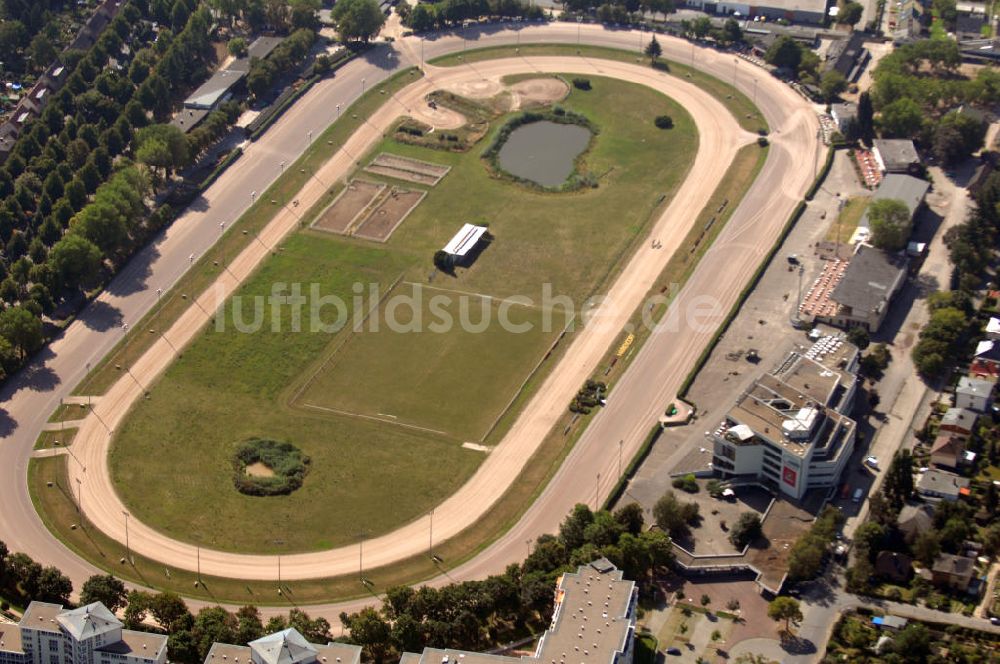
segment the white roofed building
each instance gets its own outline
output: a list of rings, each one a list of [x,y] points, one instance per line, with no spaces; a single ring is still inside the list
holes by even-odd
[[[713,445],[712,468],[725,478],[752,479],[795,499],[801,499],[809,489],[835,486],[853,450],[856,434],[856,423],[845,415],[852,407],[857,385],[856,374],[858,349],[839,337],[823,337],[805,352],[793,352],[772,372],[759,377],[740,397],[717,428],[707,434]]]
[[[458,265],[470,265],[492,238],[486,226],[481,226],[465,223],[462,227],[448,242],[440,251],[444,254],[449,268]],[[437,256],[434,263],[438,263]]]
[[[20,639],[15,639],[4,632],[0,642],[0,661],[4,664],[166,664],[168,636],[125,629],[116,616],[102,604],[97,602],[71,610],[63,610],[62,605],[32,601],[18,625]]]

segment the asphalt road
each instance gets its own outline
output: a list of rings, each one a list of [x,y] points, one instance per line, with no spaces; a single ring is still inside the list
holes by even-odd
[[[533,41],[589,43],[639,49],[639,33],[555,24],[514,30],[491,28],[423,41],[396,42],[399,52],[384,47],[342,69],[334,79],[323,82],[298,103],[207,192],[205,199],[132,262],[93,306],[24,373],[11,381],[3,392],[5,410],[0,447],[0,486],[11,487],[0,513],[0,536],[14,550],[23,550],[45,563],[59,566],[78,584],[96,570],[72,554],[48,533],[31,507],[24,478],[31,447],[49,413],[85,374],[87,364],[94,364],[121,338],[120,323],[138,319],[154,304],[156,288],[168,289],[189,266],[188,255],[204,253],[218,237],[218,223],[233,221],[250,202],[249,191],[262,191],[278,174],[278,161],[292,161],[306,146],[310,129],[316,134],[334,119],[336,104],[348,105],[361,91],[363,78],[370,87],[422,51],[426,58],[469,46]],[[687,321],[675,331],[665,330],[653,336],[618,387],[608,406],[592,424],[549,487],[514,529],[470,562],[451,572],[452,579],[481,577],[523,557],[525,541],[554,528],[572,504],[606,492],[613,481],[618,455],[617,440],[622,440],[626,459],[673,395],[686,369],[675,360],[696,355],[726,308],[746,282],[811,179],[816,160],[815,115],[793,92],[750,64],[715,51],[695,50],[685,42],[661,38],[666,57],[687,61],[693,57],[696,65],[726,80],[732,80],[748,94],[753,94],[775,132],[771,159],[745,201],[677,300],[691,303],[708,290],[717,294],[715,314],[696,327]],[[340,610],[356,608],[361,602],[312,608],[312,612],[334,618]],[[598,488],[596,473],[611,480]]]

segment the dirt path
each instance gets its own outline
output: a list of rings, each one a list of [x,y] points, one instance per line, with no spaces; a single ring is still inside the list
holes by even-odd
[[[688,177],[650,233],[664,244],[657,250],[645,242],[610,288],[607,300],[596,308],[596,321],[577,334],[565,357],[553,370],[500,444],[467,483],[435,509],[434,534],[441,542],[471,525],[504,493],[561,414],[578,386],[588,377],[660,273],[720,181],[737,150],[756,138],[740,129],[730,114],[711,96],[687,82],[644,67],[616,62],[557,57],[536,57],[477,63],[477,68],[429,68],[428,75],[396,96],[405,105],[419,103],[429,91],[461,82],[520,73],[566,72],[609,76],[645,85],[670,95],[690,112],[699,130],[699,151]],[[230,263],[227,270],[164,334],[169,343],[160,341],[147,351],[95,406],[96,415],[85,419],[73,444],[86,472],[77,463],[70,466],[70,486],[80,479],[85,515],[106,534],[124,540],[123,506],[114,489],[106,463],[111,431],[121,424],[132,404],[144,394],[140,385],[149,385],[174,359],[174,348],[181,349],[195,338],[214,309],[247,278],[272,247],[299,225],[295,210],[285,208],[260,232],[261,243],[252,243]],[[355,162],[348,154],[365,154],[398,115],[396,104],[386,104],[363,125],[300,192],[298,210],[309,209],[326,191],[322,183],[344,177]],[[282,557],[282,578],[292,580],[353,573],[357,564],[356,546]],[[366,542],[365,561],[375,568],[425,551],[428,526],[423,519]],[[196,547],[171,539],[133,517],[129,525],[133,550],[177,568],[196,569]],[[275,557],[232,554],[202,549],[201,573],[236,578],[277,579]],[[700,349],[681,335],[678,340],[691,361]],[[778,149],[794,151],[802,145],[789,144]]]

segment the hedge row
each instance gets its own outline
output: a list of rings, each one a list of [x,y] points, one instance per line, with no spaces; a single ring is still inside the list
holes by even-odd
[[[204,191],[214,183],[228,167],[232,165],[243,153],[242,148],[237,147],[228,153],[227,155],[201,183],[199,186],[199,191]]]

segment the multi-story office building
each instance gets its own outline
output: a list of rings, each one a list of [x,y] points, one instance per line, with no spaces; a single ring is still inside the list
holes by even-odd
[[[808,489],[834,486],[838,482],[842,471],[853,450],[856,433],[855,422],[846,415],[852,407],[856,390],[857,348],[839,337],[825,337],[804,353],[792,352],[774,371],[759,378],[742,394],[721,423],[709,436],[713,443],[713,469],[726,478],[753,479],[791,498],[801,499]]]

